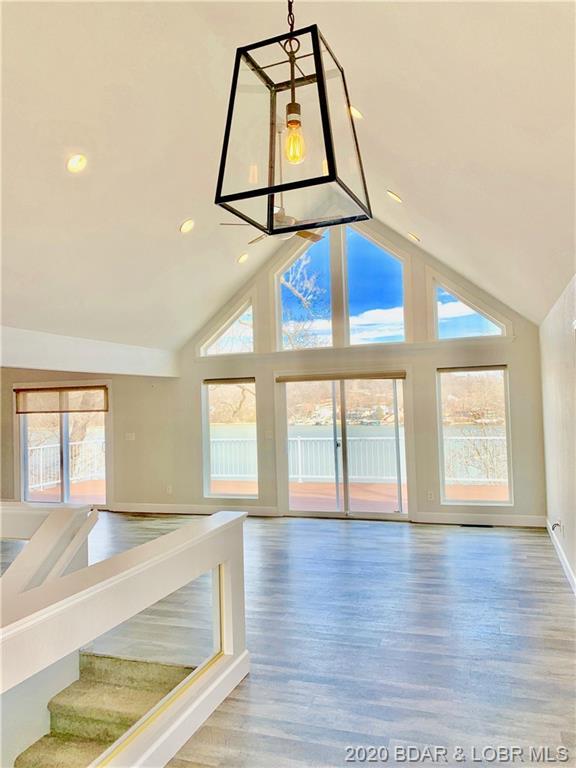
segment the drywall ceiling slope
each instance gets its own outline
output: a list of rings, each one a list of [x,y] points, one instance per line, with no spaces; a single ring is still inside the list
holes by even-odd
[[[233,220],[212,205],[234,48],[285,29],[285,13],[281,3],[88,3],[9,3],[3,8],[3,189],[4,325],[155,348],[177,348],[204,323],[278,247],[272,239],[252,247],[247,265],[235,263],[254,230],[218,227],[218,221]],[[573,273],[574,147],[573,5],[569,3],[298,3],[297,25],[317,22],[344,64],[354,103],[365,115],[358,128],[375,215],[400,233],[417,232],[426,250],[529,319],[539,322]],[[65,171],[66,156],[74,151],[85,151],[90,165],[76,178]],[[178,232],[179,222],[193,216],[197,228],[185,237]],[[386,189],[396,190],[405,200],[402,206],[389,199]]]

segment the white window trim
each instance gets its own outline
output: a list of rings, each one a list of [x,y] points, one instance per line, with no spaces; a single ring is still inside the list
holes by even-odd
[[[503,376],[507,457],[507,465],[509,497],[508,501],[464,500],[446,500],[445,495],[445,476],[444,441],[442,415],[441,372],[436,370],[437,429],[440,486],[439,491],[440,506],[449,507],[514,507],[514,491],[512,453],[512,443],[510,413],[508,367],[503,367]],[[455,373],[459,370],[465,372],[467,369],[465,365],[460,368],[454,367]],[[476,370],[481,371],[483,366],[477,366]],[[491,370],[488,365],[485,370]]]
[[[211,479],[210,425],[209,412],[209,385],[201,383],[201,403],[202,415],[201,420],[202,442],[202,497],[207,500],[224,499],[237,501],[241,503],[246,500],[260,500],[260,457],[259,453],[261,442],[259,432],[258,401],[258,385],[254,376],[256,404],[256,437],[257,459],[257,483],[258,493],[241,495],[235,494],[211,493],[210,489]],[[235,377],[227,377],[230,382]]]
[[[427,265],[426,270],[426,285],[428,304],[427,312],[428,326],[428,339],[433,342],[442,343],[451,342],[461,339],[473,340],[478,339],[489,339],[494,340],[513,337],[513,326],[511,320],[490,306],[477,295],[462,288],[457,284]],[[502,335],[481,335],[440,339],[439,334],[438,315],[436,293],[438,287],[443,288],[502,329]]]
[[[257,336],[255,328],[257,320],[256,315],[256,292],[252,286],[248,292],[243,293],[242,297],[236,300],[231,307],[227,305],[210,321],[208,329],[203,335],[196,347],[195,353],[197,357],[210,358],[216,358],[237,355],[246,355],[255,354],[259,351],[257,347]],[[235,323],[238,319],[251,305],[253,321],[252,327],[253,347],[252,352],[237,352],[214,354],[207,354],[207,349]]]
[[[84,379],[82,380],[45,380],[34,382],[29,381],[20,383],[16,382],[12,384],[13,408],[14,479],[14,487],[17,500],[25,503],[24,492],[25,479],[21,470],[22,466],[22,444],[20,415],[16,413],[16,389],[29,389],[59,387],[106,386],[108,393],[108,410],[105,414],[105,458],[106,480],[106,504],[95,504],[91,506],[105,509],[114,505],[114,443],[112,436],[113,385],[111,380],[103,379]],[[54,502],[25,502],[38,506],[78,506],[78,502],[69,502],[58,501]]]

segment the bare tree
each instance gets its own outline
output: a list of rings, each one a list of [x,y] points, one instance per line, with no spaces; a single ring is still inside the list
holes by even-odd
[[[283,302],[283,317],[282,330],[286,345],[290,348],[295,349],[299,348],[324,346],[328,343],[321,334],[312,332],[315,320],[325,320],[329,317],[330,303],[327,289],[319,284],[320,274],[310,270],[311,258],[310,254],[306,252],[292,264],[280,279],[281,285],[295,298],[297,302]]]

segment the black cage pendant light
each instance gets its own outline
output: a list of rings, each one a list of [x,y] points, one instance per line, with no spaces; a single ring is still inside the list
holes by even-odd
[[[294,30],[293,0],[288,0],[289,31],[285,34],[248,45],[237,49],[215,200],[217,204],[269,235],[330,226],[369,219],[372,214],[343,70],[316,26]]]

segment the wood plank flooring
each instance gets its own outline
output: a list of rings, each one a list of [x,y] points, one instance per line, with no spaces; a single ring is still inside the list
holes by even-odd
[[[245,526],[247,630],[253,670],[171,762],[171,768],[330,768],[346,766],[346,745],[464,747],[497,745],[568,747],[575,758],[576,604],[546,531],[522,529],[490,529],[339,520],[249,518]],[[103,513],[90,538],[90,559],[92,563],[190,522],[190,518],[133,516]],[[183,618],[198,621],[199,590],[181,599],[176,607],[139,621],[138,629],[146,638],[128,633],[121,641],[148,642],[149,653],[166,653],[176,662],[189,647],[191,633],[181,634]]]
[[[246,524],[246,583],[248,642],[252,655],[252,672],[171,762],[171,768],[221,767],[272,768],[346,766],[346,745],[438,745],[446,747],[500,745],[567,745],[576,757],[575,736],[575,602],[545,531],[413,525],[399,523],[286,519],[249,519]]]

